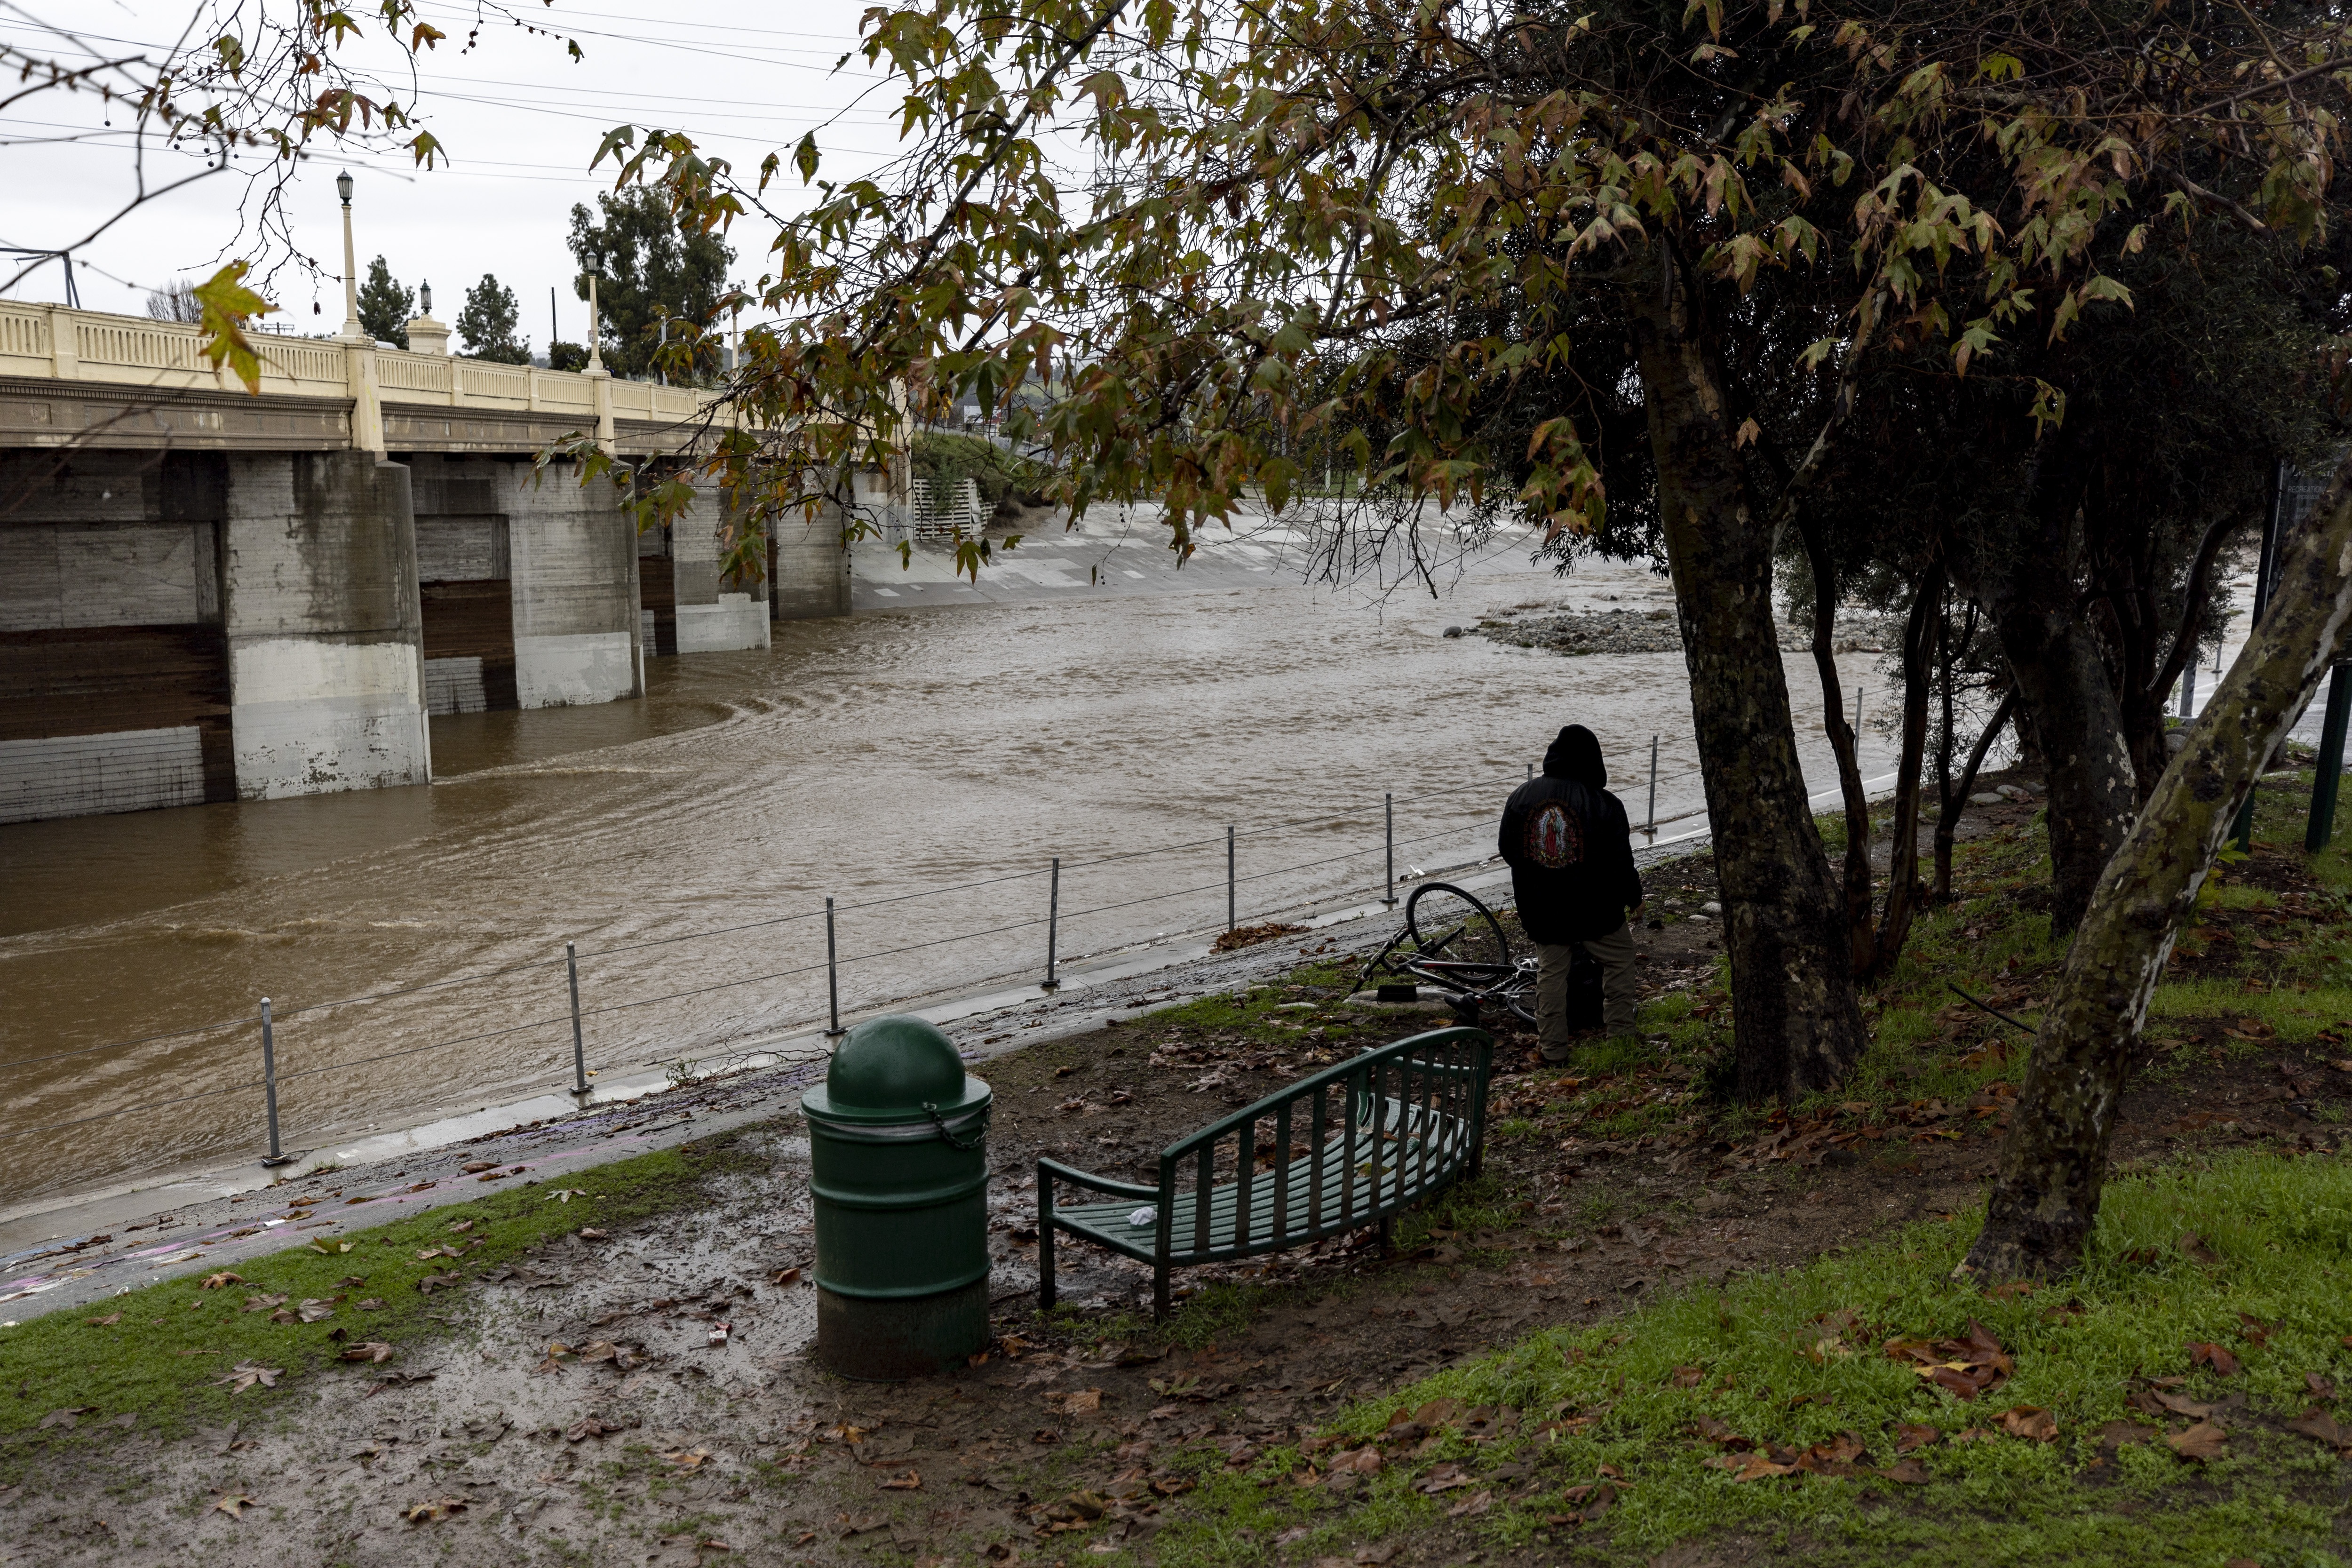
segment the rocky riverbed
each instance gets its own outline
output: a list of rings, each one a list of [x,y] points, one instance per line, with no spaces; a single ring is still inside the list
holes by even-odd
[[[1513,646],[1543,648],[1572,656],[1598,653],[1679,653],[1683,646],[1678,624],[1672,611],[1662,608],[1646,611],[1567,612],[1554,613],[1507,611],[1482,619],[1475,629],[1478,635]]]

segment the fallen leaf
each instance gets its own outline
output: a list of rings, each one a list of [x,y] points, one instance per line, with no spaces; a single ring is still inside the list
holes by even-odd
[[[2237,1375],[2242,1367],[2237,1357],[2225,1348],[2214,1343],[2200,1342],[2187,1342],[2192,1365],[2209,1365],[2217,1374],[2225,1377]]]
[[[594,1227],[583,1227],[576,1233],[583,1240],[600,1241],[607,1238],[607,1232]]]
[[[200,1282],[199,1288],[205,1289],[215,1289],[224,1288],[234,1283],[243,1283],[243,1277],[234,1272],[223,1271],[207,1277]]]
[[[467,1500],[452,1496],[445,1496],[412,1505],[404,1510],[404,1518],[412,1524],[445,1520],[470,1506]]]
[[[550,1201],[557,1201],[567,1205],[573,1196],[585,1197],[590,1195],[585,1189],[557,1188],[548,1194]]]
[[[1761,1453],[1749,1453],[1743,1455],[1726,1455],[1707,1462],[1730,1472],[1730,1479],[1736,1482],[1788,1476],[1796,1473],[1796,1465],[1777,1463]]]
[[[2012,1436],[2042,1443],[2054,1441],[2058,1434],[2058,1427],[2053,1415],[2046,1408],[2021,1405],[2000,1415],[1998,1420],[2002,1428]]]
[[[52,1412],[43,1416],[37,1424],[37,1429],[74,1429],[81,1415],[89,1413],[96,1407],[66,1407]]]
[[[2333,1381],[2319,1373],[2307,1372],[2304,1376],[2307,1390],[2314,1397],[2324,1400],[2332,1399],[2336,1392]]]
[[[282,1294],[247,1297],[240,1310],[247,1313],[269,1310],[282,1306],[290,1298]]]
[[[393,1346],[387,1342],[369,1342],[348,1346],[341,1353],[341,1360],[380,1363],[393,1355]]]
[[[1930,1479],[1922,1463],[1916,1458],[1904,1458],[1893,1466],[1878,1469],[1874,1472],[1878,1477],[1894,1484],[1906,1485],[1926,1484]]]
[[[1099,1386],[1069,1392],[1047,1394],[1045,1403],[1051,1411],[1063,1415],[1073,1415],[1097,1411],[1101,1403],[1102,1390]]]
[[[257,1505],[257,1500],[241,1492],[224,1495],[215,1500],[209,1511],[224,1512],[233,1519],[239,1519],[246,1509]]]
[[[881,1483],[881,1489],[910,1490],[920,1489],[921,1479],[918,1471],[911,1469],[904,1474]]]
[[[2288,1424],[2289,1430],[2312,1437],[2330,1447],[2341,1449],[2352,1449],[2352,1427],[2344,1426],[2330,1414],[2315,1405],[2300,1418]]]
[[[112,1326],[119,1323],[123,1314],[119,1310],[113,1313],[101,1317],[84,1320],[87,1326]]]
[[[2222,1260],[2210,1247],[2198,1233],[2191,1231],[2182,1234],[2179,1243],[2180,1250],[2193,1261],[2205,1265],[2219,1265]]]
[[[1900,1424],[1896,1430],[1896,1451],[1898,1455],[1907,1455],[1919,1448],[1932,1446],[1939,1440],[1941,1434],[1937,1427],[1922,1424]]]
[[[446,1289],[463,1283],[463,1275],[454,1272],[425,1276],[417,1280],[416,1289],[422,1293],[429,1295],[436,1289]]]
[[[1475,1517],[1486,1513],[1493,1503],[1493,1491],[1483,1490],[1447,1510],[1449,1517]]]
[[[678,1449],[661,1453],[661,1458],[683,1469],[697,1469],[710,1457],[710,1450],[705,1447],[698,1447],[691,1449]]]
[[[566,1442],[577,1443],[588,1438],[598,1437],[621,1430],[621,1427],[605,1424],[598,1417],[590,1415],[572,1425],[565,1433]]]
[[[1479,1477],[1465,1472],[1458,1463],[1445,1462],[1434,1467],[1415,1483],[1415,1489],[1426,1494],[1434,1495],[1444,1490],[1466,1488],[1479,1484]]]
[[[2227,1451],[2227,1435],[2223,1428],[2210,1421],[2201,1421],[2182,1432],[2167,1436],[2165,1441],[2181,1458],[2200,1462],[2223,1456]]]
[[[490,1170],[496,1167],[497,1162],[476,1161],[464,1163],[460,1167],[461,1173],[470,1174]]]
[[[2201,1421],[2219,1406],[2210,1403],[2201,1402],[2163,1388],[2153,1388],[2146,1391],[2149,1398],[2145,1403],[2136,1400],[2132,1403],[2146,1411],[2149,1403],[2158,1407],[2147,1414],[2169,1413]]]
[[[1701,1368],[1695,1366],[1678,1366],[1674,1371],[1671,1381],[1673,1386],[1683,1389],[1696,1388],[1705,1381],[1705,1373]],[[1823,1344],[1835,1344],[1835,1341],[1824,1340]]]
[[[310,1323],[324,1320],[333,1314],[334,1305],[332,1300],[307,1299],[299,1303],[298,1315],[300,1322]]]
[[[1328,1462],[1328,1469],[1334,1473],[1344,1472],[1364,1474],[1377,1473],[1383,1468],[1385,1460],[1380,1450],[1370,1444],[1361,1448],[1352,1451],[1341,1451],[1333,1455]]]
[[[232,1369],[231,1375],[216,1382],[230,1386],[232,1396],[257,1384],[265,1388],[273,1388],[285,1369],[262,1366],[257,1363],[240,1363]]]

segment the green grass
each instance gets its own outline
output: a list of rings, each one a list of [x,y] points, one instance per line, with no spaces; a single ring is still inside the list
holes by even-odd
[[[1354,1408],[1339,1426],[1355,1440],[1376,1436],[1393,1412],[1442,1397],[1519,1411],[1524,1434],[1475,1449],[1455,1434],[1435,1451],[1382,1470],[1363,1506],[1331,1511],[1318,1494],[1268,1481],[1304,1462],[1295,1451],[1276,1452],[1245,1476],[1204,1468],[1202,1496],[1155,1542],[1163,1565],[1255,1562],[1267,1534],[1304,1523],[1316,1531],[1293,1549],[1303,1559],[1341,1551],[1344,1543],[1434,1524],[1468,1489],[1424,1499],[1410,1482],[1432,1463],[1531,1463],[1533,1494],[1517,1500],[1506,1482],[1475,1528],[1495,1546],[1546,1543],[1572,1561],[1641,1562],[1677,1541],[1733,1531],[1763,1538],[1814,1562],[1860,1564],[1956,1558],[2025,1563],[2342,1562],[2345,1464],[2314,1441],[2267,1424],[2306,1408],[2305,1373],[2352,1384],[2346,1283],[2352,1267],[2352,1158],[2240,1155],[2112,1184],[2086,1268],[2061,1290],[1992,1297],[1950,1277],[1981,1216],[1919,1226],[1849,1255],[1712,1289],[1696,1289],[1586,1330],[1554,1330]],[[1894,1466],[1899,1424],[1932,1426],[1946,1438],[1919,1451],[1926,1485],[1805,1476],[1738,1482],[1706,1461],[1722,1450],[1696,1435],[1703,1415],[1755,1442],[1797,1449],[1853,1433],[1874,1468]],[[2102,1451],[2099,1425],[2126,1415],[2134,1376],[2186,1376],[2179,1392],[2208,1401],[2242,1392],[2250,1408],[2219,1417],[2231,1433],[2229,1456],[2197,1466],[2158,1443]],[[1937,1389],[1880,1348],[1895,1336],[1954,1337],[1981,1321],[2015,1359],[2015,1375],[1972,1404]],[[1603,1526],[1556,1531],[1545,1518],[1570,1510],[1564,1489],[1601,1479],[1603,1465],[1622,1473],[1622,1496]],[[2000,1433],[1998,1415],[2021,1405],[2053,1412],[2060,1436],[2047,1444]],[[2216,1342],[2242,1358],[2242,1372],[2227,1380],[2190,1365],[2189,1341]],[[2179,1244],[2193,1230],[2220,1261],[2197,1263]],[[1586,1423],[1538,1437],[1524,1431],[1552,1416]],[[1971,1427],[1992,1435],[1960,1445],[1949,1438]]]
[[[0,1385],[17,1396],[0,1402],[0,1438],[13,1437],[60,1408],[87,1407],[73,1433],[54,1428],[41,1435],[66,1442],[121,1414],[135,1415],[139,1427],[173,1436],[202,1424],[258,1417],[307,1375],[336,1361],[347,1343],[377,1342],[396,1347],[387,1369],[402,1368],[415,1347],[446,1334],[473,1307],[467,1291],[417,1289],[425,1275],[454,1271],[472,1277],[500,1262],[513,1262],[550,1237],[589,1225],[608,1229],[694,1203],[710,1175],[760,1163],[724,1138],[636,1156],[567,1177],[589,1194],[557,1202],[554,1187],[532,1183],[316,1243],[224,1267],[242,1278],[210,1290],[201,1287],[208,1273],[149,1286],[0,1329]],[[333,1301],[333,1316],[314,1323],[272,1323],[268,1310],[243,1310],[248,1298],[284,1295],[290,1308],[308,1299]],[[275,1391],[255,1385],[235,1394],[222,1381],[241,1362],[283,1369]],[[467,1247],[460,1260],[415,1255],[450,1246]],[[12,1443],[5,1467],[23,1464],[27,1447]],[[360,1310],[365,1300],[381,1300],[381,1309]],[[111,1325],[89,1321],[120,1314]]]

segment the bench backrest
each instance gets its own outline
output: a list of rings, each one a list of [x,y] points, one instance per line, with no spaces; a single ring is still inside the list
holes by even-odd
[[[1410,1037],[1327,1068],[1163,1149],[1159,1161],[1158,1253],[1194,1260],[1276,1250],[1376,1223],[1477,1167],[1494,1041],[1484,1030],[1456,1026]],[[1179,1218],[1186,1239],[1218,1237],[1222,1245],[1171,1247]],[[1231,1206],[1230,1220],[1212,1221],[1212,1213]]]

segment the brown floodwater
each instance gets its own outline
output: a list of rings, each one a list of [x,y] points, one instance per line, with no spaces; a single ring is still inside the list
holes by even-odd
[[[823,900],[837,899],[843,1009],[1044,971],[1049,859],[1062,857],[1060,950],[1066,958],[1223,923],[1225,825],[1236,825],[1242,921],[1381,889],[1382,792],[1395,793],[1399,871],[1484,857],[1501,799],[1561,722],[1595,728],[1638,820],[1651,733],[1663,735],[1659,816],[1688,820],[1700,805],[1679,654],[1561,658],[1442,633],[1499,607],[1543,602],[1642,609],[1669,603],[1664,584],[1638,568],[1589,565],[1559,581],[1509,546],[1468,569],[1442,597],[1313,587],[1259,565],[1196,588],[1179,575],[1114,596],[1053,575],[994,599],[779,626],[772,649],[652,661],[646,699],[599,707],[436,719],[431,786],[0,826],[0,1210],[45,1193],[239,1157],[262,1149],[258,999],[273,998],[285,1141],[293,1148],[568,1079],[572,1051],[562,947],[577,942],[589,1063],[625,1069],[716,1052],[824,1016]],[[1830,780],[1809,663],[1789,665],[1811,776]],[[1875,684],[1873,658],[1855,655],[1847,679]],[[436,988],[372,1003],[346,999],[420,985]]]

